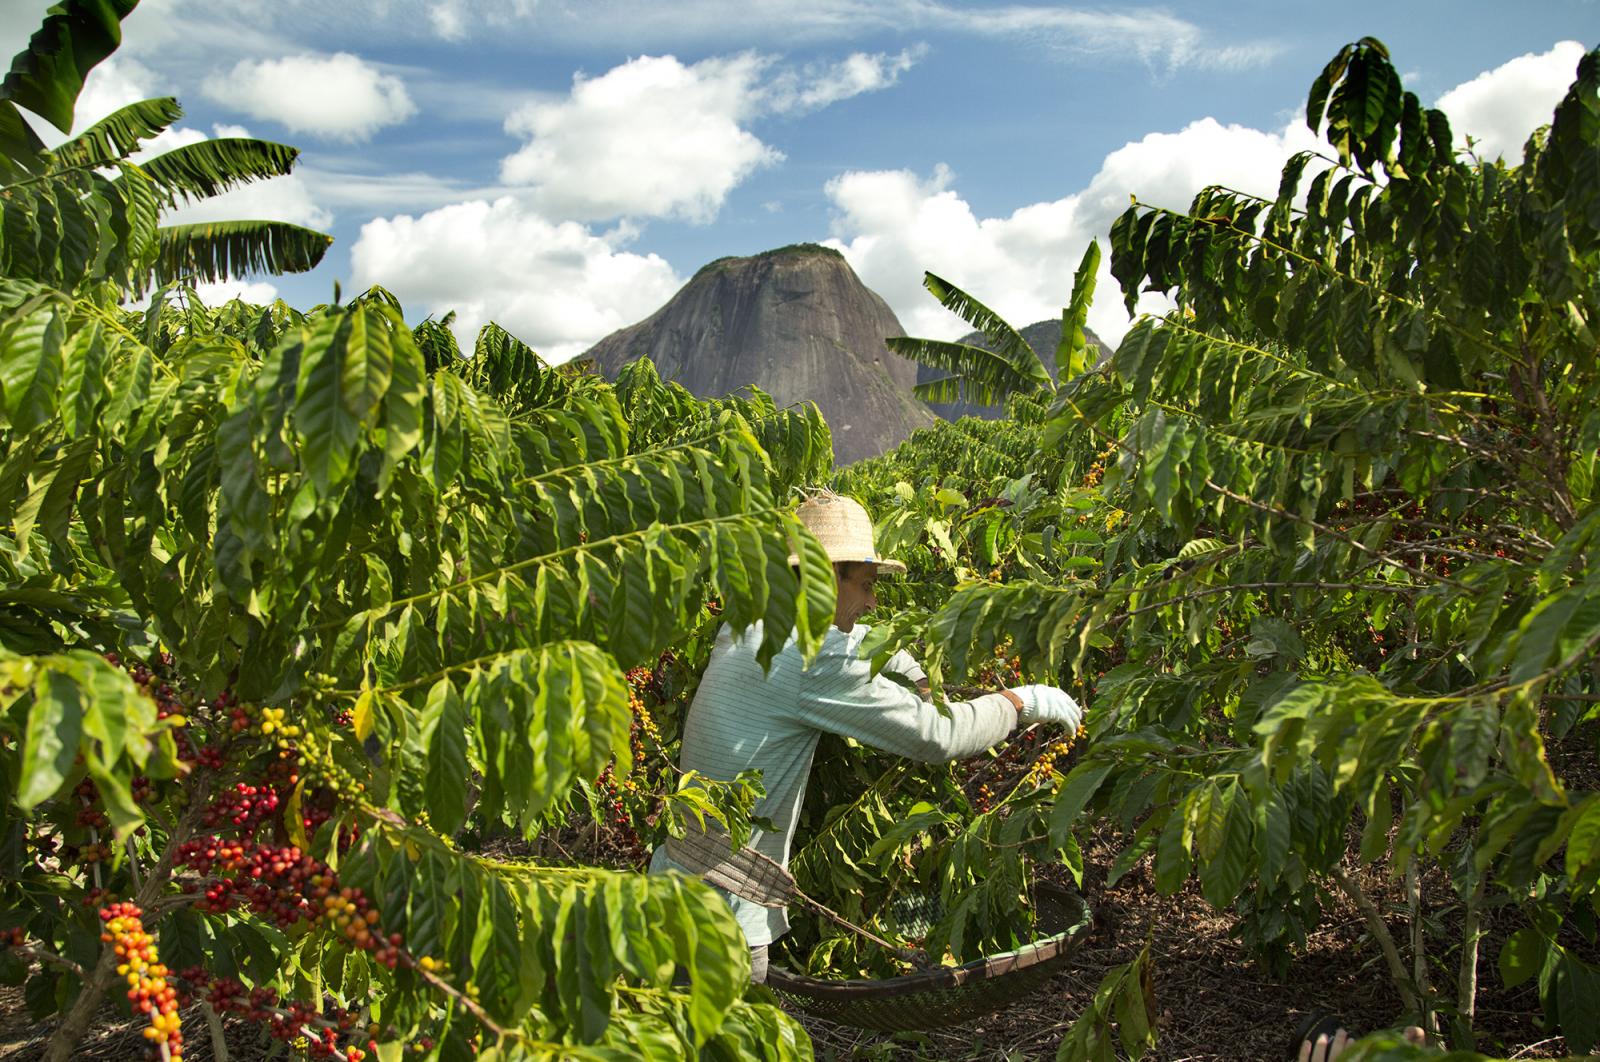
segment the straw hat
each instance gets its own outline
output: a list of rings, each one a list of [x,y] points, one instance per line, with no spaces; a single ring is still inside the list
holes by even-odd
[[[835,563],[873,563],[881,571],[903,574],[908,570],[901,561],[881,557],[877,554],[871,519],[863,507],[852,499],[826,490],[808,497],[797,509],[796,516],[819,541],[830,560]],[[791,555],[790,564],[798,563],[798,557]]]

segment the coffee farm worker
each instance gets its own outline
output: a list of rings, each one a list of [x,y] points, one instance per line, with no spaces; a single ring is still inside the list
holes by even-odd
[[[856,621],[875,605],[874,584],[881,573],[905,573],[905,564],[876,555],[871,519],[857,501],[824,492],[805,501],[796,513],[833,561],[837,583],[836,616],[816,658],[807,665],[793,636],[764,671],[756,659],[763,633],[759,622],[737,636],[725,625],[719,633],[708,666],[685,719],[679,766],[717,780],[731,780],[745,769],[761,769],[766,791],[754,813],[776,825],[773,831],[754,830],[748,846],[786,867],[817,742],[823,733],[841,735],[885,751],[929,763],[970,757],[1004,740],[1019,724],[1048,723],[1075,732],[1082,710],[1066,692],[1051,686],[1029,685],[950,704],[946,716],[906,686],[872,670],[859,651],[868,628]],[[725,893],[752,950],[755,979],[764,980],[767,946],[788,931],[787,912]],[[926,686],[925,674],[908,653],[900,651],[883,668],[914,684]],[[664,847],[655,851],[650,870],[690,870],[672,860]]]

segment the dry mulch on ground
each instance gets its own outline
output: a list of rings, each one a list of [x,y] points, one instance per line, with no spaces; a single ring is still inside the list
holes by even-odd
[[[1152,1058],[1169,1062],[1268,1062],[1289,1057],[1292,1035],[1309,1015],[1337,1013],[1352,1030],[1370,1031],[1395,1025],[1400,1007],[1379,953],[1355,907],[1337,896],[1286,977],[1274,979],[1252,961],[1246,949],[1229,934],[1234,919],[1211,908],[1192,887],[1172,897],[1160,897],[1137,869],[1111,890],[1095,884],[1093,872],[1085,890],[1096,910],[1095,930],[1048,985],[1004,1011],[968,1023],[925,1033],[890,1037],[847,1028],[807,1016],[802,1019],[814,1039],[819,1059],[960,1060],[974,1062],[1051,1059],[1077,1014],[1090,1001],[1103,975],[1134,958],[1149,935],[1159,1038]],[[1498,942],[1492,926],[1480,957],[1479,1050],[1527,1059],[1562,1057],[1564,1041],[1540,1031],[1538,996],[1525,987],[1512,995],[1500,990],[1493,968]],[[1361,885],[1385,911],[1404,910],[1399,888],[1377,874],[1366,874]],[[1389,928],[1399,935],[1403,922],[1394,917]]]

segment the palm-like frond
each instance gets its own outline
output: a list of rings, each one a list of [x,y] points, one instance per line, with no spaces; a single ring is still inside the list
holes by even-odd
[[[62,0],[53,6],[38,31],[33,34],[26,49],[14,58],[9,71],[0,85],[0,100],[12,101],[42,117],[63,132],[71,131],[76,103],[87,74],[118,47],[121,37],[120,21],[132,11],[139,0]]]
[[[937,404],[966,403],[982,406],[994,405],[1000,402],[1002,396],[992,388],[956,377],[950,376],[914,384],[911,394],[924,402]]]
[[[1040,358],[1023,336],[1000,316],[964,290],[928,271],[924,278],[924,285],[944,307],[960,316],[988,338],[997,354],[1009,364],[1019,376],[1027,379],[1031,383],[1012,389],[1021,390],[1050,385],[1051,379]]]
[[[1018,371],[1012,363],[996,351],[956,342],[892,336],[885,341],[892,351],[920,364],[949,373],[947,377],[916,385],[912,392],[920,399],[933,402],[970,401],[985,405],[994,404],[1013,391],[1036,389],[1038,385],[1032,376]]]
[[[288,223],[273,221],[230,221],[168,226],[158,230],[159,248],[153,272],[156,283],[169,283],[183,277],[214,282],[252,272],[276,273],[305,272],[317,266],[333,239],[328,235]]]
[[[279,143],[248,138],[220,138],[206,140],[178,147],[143,163],[141,167],[169,199],[205,199],[252,181],[286,175],[291,171],[299,150]]]
[[[1073,291],[1068,305],[1063,311],[1061,336],[1056,352],[1056,377],[1063,383],[1090,368],[1086,327],[1087,313],[1093,298],[1101,256],[1097,240],[1091,240],[1075,273]]]
[[[108,165],[135,152],[143,141],[151,139],[169,127],[184,114],[175,98],[158,97],[132,103],[113,112],[55,150],[58,166],[91,166]]]

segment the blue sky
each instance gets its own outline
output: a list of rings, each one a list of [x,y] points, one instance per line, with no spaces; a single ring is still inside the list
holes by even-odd
[[[920,290],[921,271],[933,268],[1022,324],[1059,311],[1085,241],[1104,232],[1130,195],[1176,207],[1209,182],[1267,192],[1285,156],[1314,142],[1296,115],[1319,68],[1344,42],[1369,34],[1387,42],[1409,86],[1492,152],[1515,150],[1561,94],[1583,49],[1600,43],[1600,0],[1191,3],[1148,7],[884,0],[638,2],[634,0],[148,0],[127,20],[124,48],[91,79],[80,108],[80,124],[143,95],[176,94],[188,113],[163,144],[244,132],[302,148],[298,173],[184,212],[185,217],[274,217],[320,227],[338,239],[322,266],[304,277],[251,278],[246,294],[308,305],[328,298],[337,277],[347,290],[377,281],[397,292],[413,319],[457,308],[464,331],[492,317],[558,360],[655,310],[706,260],[805,240],[834,242],[913,334],[954,336],[965,328]],[[48,6],[46,0],[0,0],[0,44],[15,53]],[[1113,341],[1128,324],[1108,281],[1090,322]]]

